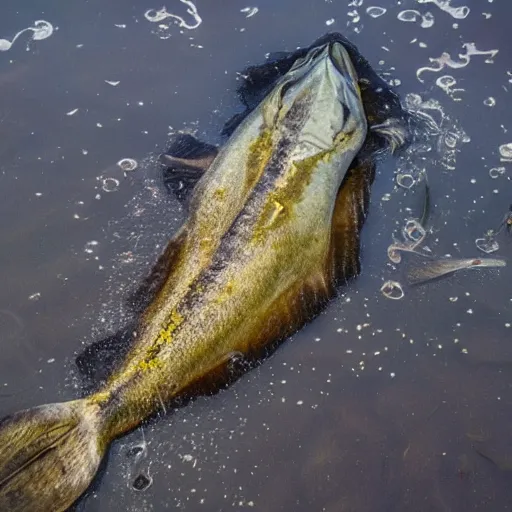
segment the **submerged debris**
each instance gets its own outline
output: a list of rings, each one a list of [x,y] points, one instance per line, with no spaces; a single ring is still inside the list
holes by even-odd
[[[408,272],[408,280],[410,284],[419,284],[462,270],[473,268],[483,268],[481,267],[491,268],[502,267],[506,266],[506,261],[502,259],[495,259],[491,258],[483,259],[458,259],[444,258],[439,260],[425,262],[424,264],[410,268]]]

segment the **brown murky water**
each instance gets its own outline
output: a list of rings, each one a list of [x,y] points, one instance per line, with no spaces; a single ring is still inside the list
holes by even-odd
[[[163,187],[155,159],[171,131],[186,128],[215,143],[223,123],[239,108],[235,93],[240,71],[248,64],[263,61],[265,53],[305,46],[329,29],[344,32],[409,102],[438,101],[434,109],[420,108],[438,123],[423,146],[397,160],[382,161],[373,189],[370,215],[363,231],[363,272],[321,316],[287,342],[265,363],[216,396],[201,398],[116,442],[98,482],[76,509],[88,512],[170,510],[345,511],[512,511],[512,439],[510,432],[512,397],[512,269],[472,270],[419,287],[407,287],[404,271],[414,258],[405,254],[399,266],[390,263],[385,252],[408,218],[420,216],[423,205],[423,187],[397,187],[396,174],[428,172],[433,206],[427,244],[437,256],[483,257],[474,241],[498,226],[512,201],[512,163],[500,161],[499,146],[512,142],[512,70],[509,57],[512,47],[506,24],[512,14],[509,2],[467,2],[471,12],[453,10],[464,2],[388,1],[259,0],[252,5],[228,0],[219,8],[204,2],[167,2],[167,12],[182,16],[189,28],[173,25],[171,17],[152,23],[144,15],[149,9],[162,7],[146,0],[72,3],[4,0],[0,9],[0,39],[12,40],[16,33],[43,19],[53,27],[53,33],[25,31],[0,58],[0,416],[27,406],[73,398],[81,391],[72,360],[83,346],[121,327],[124,319],[123,300],[183,218],[179,203]],[[385,298],[379,289],[387,279],[401,282],[406,296],[396,301]],[[500,248],[491,256],[511,258],[512,239],[504,230],[496,238]],[[154,483],[142,493],[132,489],[133,475],[140,471],[150,475]],[[138,160],[139,168],[125,177],[115,163],[124,156]],[[148,455],[137,463],[126,452],[144,441]]]

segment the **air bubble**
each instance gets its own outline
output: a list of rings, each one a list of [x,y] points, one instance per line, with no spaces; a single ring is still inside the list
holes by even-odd
[[[393,244],[388,247],[387,252],[388,257],[390,261],[396,264],[397,264],[401,263],[402,259],[400,252],[400,250],[404,250],[404,248],[410,249],[409,248],[409,247],[402,244]]]
[[[124,172],[128,172],[136,170],[138,166],[138,164],[136,160],[129,158],[123,158],[117,162],[117,164]]]
[[[117,190],[120,184],[119,180],[118,180],[114,178],[106,178],[102,180],[102,189],[106,192],[113,192]]]
[[[419,11],[415,10],[404,10],[399,13],[397,17],[400,21],[407,22],[415,22],[421,20],[420,26],[423,28],[429,28],[433,26],[435,21],[434,17],[432,13],[428,12],[423,16]]]
[[[153,483],[153,479],[148,475],[141,473],[134,480],[132,484],[132,488],[137,491],[144,491],[149,488],[152,484]]]
[[[432,13],[428,12],[422,17],[422,21],[420,25],[423,28],[429,28],[433,26],[435,21],[435,19]]]
[[[499,149],[500,154],[502,162],[503,161],[512,161],[512,143],[508,143],[500,146]]]
[[[92,254],[97,246],[99,245],[98,241],[94,240],[90,241],[85,244],[84,251],[89,254]]]
[[[492,97],[487,97],[483,102],[485,106],[491,107],[495,106],[496,102],[496,100]]]
[[[400,21],[407,22],[415,22],[421,14],[420,15],[419,11],[413,10],[404,10],[399,13],[397,17]]]
[[[417,221],[413,219],[407,221],[405,226],[403,229],[403,233],[404,237],[414,242],[414,246],[419,245],[426,235],[426,232],[422,225]]]
[[[395,281],[389,280],[382,285],[381,290],[384,296],[390,299],[395,300],[399,300],[404,297],[404,293],[401,284]]]
[[[399,173],[396,177],[396,181],[399,186],[406,189],[411,189],[414,185],[416,182],[415,178],[410,174],[406,173],[402,174],[403,173]]]
[[[385,14],[388,11],[384,8],[379,6],[369,6],[366,10],[366,12],[369,16],[373,18],[377,18]]]
[[[130,458],[134,458],[138,460],[139,459],[147,453],[147,450],[145,444],[138,444],[131,447],[129,447],[126,453],[126,456]]]
[[[483,238],[479,238],[474,241],[478,249],[487,254],[493,253],[499,250],[499,246],[498,242],[494,239],[492,235],[487,235]]]
[[[246,18],[249,18],[253,16],[259,12],[259,8],[257,7],[244,7],[246,8],[242,8],[240,12],[244,13],[246,14]]]
[[[455,148],[458,141],[458,136],[456,133],[452,132],[447,132],[445,135],[444,139],[446,146],[452,149]]]
[[[496,179],[497,178],[505,173],[505,167],[495,167],[497,168],[492,168],[489,170],[489,174],[492,179]]]

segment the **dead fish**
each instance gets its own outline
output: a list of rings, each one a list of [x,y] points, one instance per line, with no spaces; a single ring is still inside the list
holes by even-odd
[[[223,374],[235,354],[255,359],[309,321],[335,293],[337,286],[359,272],[359,233],[366,215],[375,166],[373,156],[385,147],[398,148],[405,140],[406,129],[391,115],[402,110],[397,98],[371,71],[367,63],[341,35],[329,35],[311,47],[247,73],[246,93],[259,80],[272,85],[256,87],[247,109],[230,124],[231,136],[219,150],[196,143],[201,150],[187,155],[173,147],[164,159],[174,172],[202,173],[190,197],[188,218],[169,243],[135,300],[141,309],[128,352],[99,389],[84,398],[68,402],[45,405],[11,415],[0,422],[0,510],[15,512],[63,511],[73,504],[91,483],[112,441],[166,407],[172,399]]]
[[[474,268],[494,268],[506,266],[506,261],[502,259],[485,258],[471,259],[457,259],[445,258],[434,261],[430,260],[419,266],[414,267],[408,270],[408,280],[410,284],[420,284],[462,270]]]

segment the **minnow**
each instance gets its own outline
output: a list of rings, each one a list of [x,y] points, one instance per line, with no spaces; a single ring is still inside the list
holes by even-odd
[[[461,259],[443,258],[438,260],[430,260],[420,265],[412,267],[408,270],[408,280],[410,284],[421,284],[448,275],[458,272],[462,270],[478,268],[498,268],[506,266],[506,261],[502,259],[488,258],[479,258]]]
[[[146,302],[139,316],[129,351],[99,388],[87,396],[69,402],[45,405],[13,414],[0,421],[0,510],[13,512],[64,511],[88,489],[112,441],[138,426],[191,388],[225,370],[234,356],[259,357],[312,319],[336,292],[336,287],[359,272],[359,233],[366,215],[375,165],[373,155],[385,147],[397,148],[405,142],[405,129],[392,114],[402,112],[397,98],[342,36],[331,35],[281,60],[248,70],[248,86],[265,79],[256,103],[229,125],[230,137],[220,149],[203,145],[201,151],[185,155],[174,148],[163,158],[169,166],[203,173],[191,193],[188,218],[171,240],[141,290]]]

